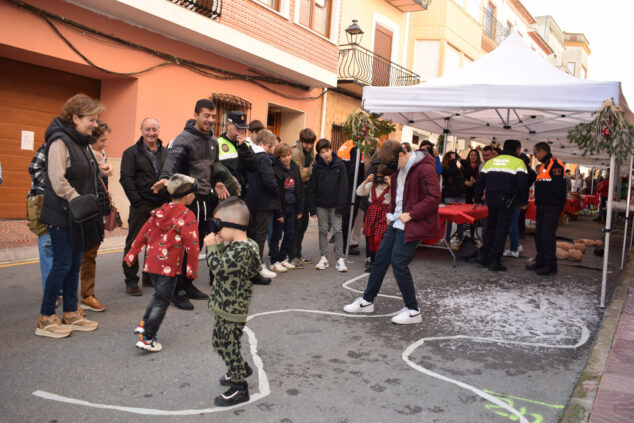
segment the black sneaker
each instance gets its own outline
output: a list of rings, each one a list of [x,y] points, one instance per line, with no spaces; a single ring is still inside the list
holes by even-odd
[[[193,304],[190,302],[185,293],[185,291],[179,291],[178,293],[174,295],[172,300],[172,304],[178,308],[184,310],[193,310],[194,308]]]
[[[552,266],[543,266],[535,271],[537,275],[543,276],[547,276],[554,275],[557,273],[557,268]]]
[[[198,289],[193,285],[192,284],[189,288],[185,289],[185,294],[187,298],[195,300],[205,300],[209,299],[209,296]]]
[[[525,265],[525,269],[531,271],[536,271],[541,268],[544,267],[542,264],[538,264],[537,262],[533,262],[535,263]]]
[[[508,268],[500,263],[492,263],[488,268],[488,270],[493,272],[502,271],[506,271],[507,269]]]
[[[228,373],[225,373],[220,379],[219,381],[221,386],[231,386],[231,380]],[[245,361],[245,367],[246,373],[245,378],[246,378],[250,377],[253,373],[253,371],[251,367]]]
[[[485,258],[478,258],[477,261],[479,265],[485,267],[489,267],[491,264],[490,260]]]
[[[372,268],[372,264],[370,263],[366,264],[365,263],[364,271],[367,273],[371,273]]]
[[[264,285],[268,285],[271,283],[271,279],[262,277],[260,274],[257,274],[256,276],[251,279],[251,281],[253,284]]]
[[[360,255],[359,245],[351,245],[349,248],[348,254],[351,255]]]
[[[238,383],[234,382],[230,382],[230,388],[226,392],[221,395],[217,396],[214,401],[215,405],[223,407],[230,406],[249,401],[249,395],[247,381]]]

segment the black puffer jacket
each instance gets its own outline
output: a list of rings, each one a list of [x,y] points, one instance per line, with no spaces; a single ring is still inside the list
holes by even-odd
[[[317,207],[328,208],[335,208],[337,214],[343,214],[344,208],[347,202],[348,194],[348,189],[347,170],[343,161],[333,152],[331,161],[327,164],[322,158],[318,156],[312,172],[310,183],[311,187],[309,206],[309,211],[314,215]]]
[[[158,139],[157,156],[158,154],[159,172],[155,171],[152,161],[141,137],[135,144],[124,151],[122,158],[121,165],[120,182],[130,202],[133,207],[138,207],[143,204],[157,207],[168,201],[168,194],[165,187],[158,194],[154,194],[151,188],[158,180],[160,171],[163,167],[168,154],[167,149],[162,146],[162,141]]]
[[[273,165],[274,158],[265,152],[260,152],[255,155],[258,161],[258,166],[257,171],[248,173],[248,179],[249,189],[247,192],[246,201],[250,211],[273,211],[278,212],[280,208],[278,186],[275,175]]]

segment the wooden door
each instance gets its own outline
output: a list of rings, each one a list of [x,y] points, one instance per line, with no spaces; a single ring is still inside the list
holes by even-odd
[[[391,55],[392,51],[392,44],[393,32],[378,24],[376,24],[375,31],[374,50],[374,54],[372,70],[372,86],[390,86]]]
[[[100,81],[68,73],[4,58],[0,58],[0,162],[2,166],[2,176],[3,182],[0,186],[0,218],[26,218],[26,195],[30,189],[31,181],[28,171],[28,166],[35,152],[44,141],[44,132],[54,117],[59,115],[66,100],[77,93],[84,93],[94,98],[100,98]],[[22,149],[22,131],[34,132],[34,150]]]

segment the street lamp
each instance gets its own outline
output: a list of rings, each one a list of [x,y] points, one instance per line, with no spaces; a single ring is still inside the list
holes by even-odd
[[[356,19],[353,19],[351,25],[345,30],[347,39],[349,44],[356,44],[356,45],[360,44],[364,32],[362,30],[358,24]]]

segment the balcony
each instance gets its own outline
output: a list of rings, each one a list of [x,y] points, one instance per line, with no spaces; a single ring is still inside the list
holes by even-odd
[[[427,10],[431,0],[385,0],[390,4],[404,13],[408,12],[412,12],[424,10]]]
[[[222,0],[167,0],[180,6],[199,14],[210,18],[211,19],[216,19],[221,16],[222,6]]]
[[[483,14],[482,31],[485,36],[482,40],[482,48],[488,52],[494,49],[501,42],[508,37],[509,31],[494,17],[488,9],[484,9]]]
[[[357,44],[348,44],[340,46],[339,52],[338,79],[338,87],[345,90],[356,96],[361,96],[363,86],[408,86],[415,85],[420,83],[420,76],[405,68]]]

